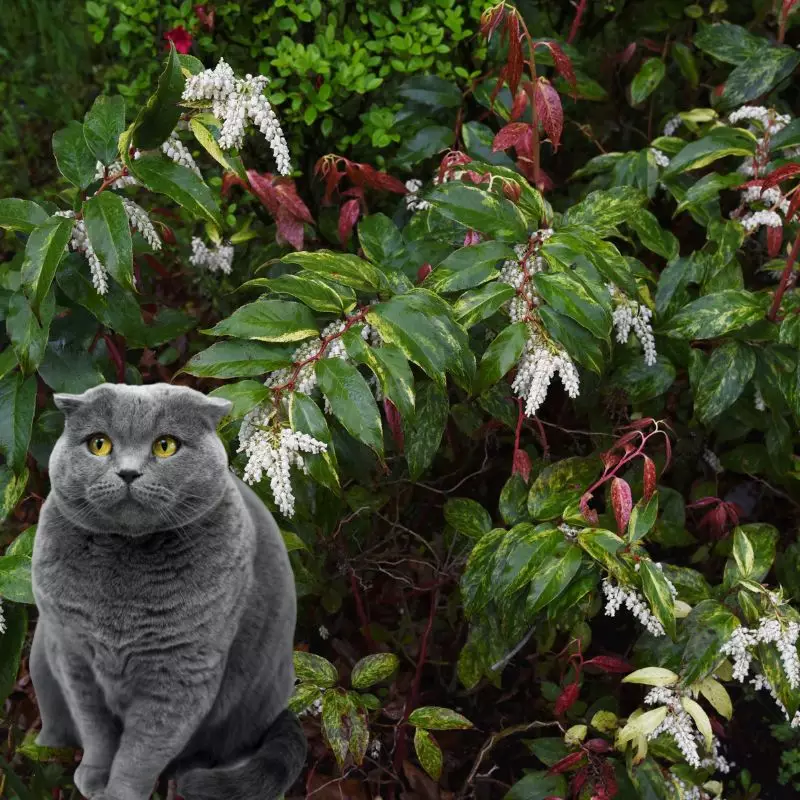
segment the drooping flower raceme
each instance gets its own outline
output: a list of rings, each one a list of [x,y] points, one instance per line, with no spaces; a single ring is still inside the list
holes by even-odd
[[[203,267],[212,272],[221,272],[225,274],[231,273],[234,250],[233,245],[218,245],[212,250],[198,237],[193,237],[192,242],[192,253],[189,259],[190,263],[196,266]]]
[[[698,747],[702,739],[701,735],[697,732],[691,717],[685,710],[680,702],[681,696],[671,688],[665,687],[655,687],[649,691],[644,700],[645,704],[652,705],[663,705],[669,710],[663,722],[648,735],[647,739],[653,739],[662,734],[666,734],[672,737],[688,764],[696,769],[702,767]]]
[[[776,644],[790,689],[800,688],[800,659],[797,652],[797,641],[800,634],[800,624],[793,621],[786,623],[774,617],[766,617],[761,619],[757,628],[748,628],[744,626],[736,628],[721,649],[722,653],[733,659],[733,677],[743,683],[748,677],[753,656],[750,650],[760,644]]]
[[[104,180],[108,176],[121,175],[108,186],[113,189],[120,189],[129,186],[138,185],[138,181],[132,176],[127,174],[123,174],[124,167],[121,161],[118,160],[113,162],[106,168],[101,161],[97,161],[96,166],[95,180]]]
[[[2,599],[0,599],[0,634],[4,634],[7,630],[6,626],[6,622],[3,609]]]
[[[662,636],[666,634],[662,624],[651,611],[646,601],[640,593],[631,587],[624,587],[620,585],[615,585],[610,578],[606,577],[602,583],[602,590],[606,598],[605,615],[614,617],[623,603],[639,622],[654,636]]]
[[[290,156],[284,135],[271,105],[263,93],[269,81],[267,77],[246,75],[244,79],[238,78],[225,60],[221,59],[213,70],[206,70],[187,79],[182,99],[187,102],[209,101],[214,115],[223,123],[218,144],[224,150],[241,147],[248,121],[252,122],[262,133],[270,145],[280,174],[287,175],[291,172]]]
[[[632,330],[643,348],[645,364],[650,367],[657,363],[657,354],[651,322],[652,312],[648,307],[641,303],[630,299],[620,290],[612,284],[608,284],[607,288],[615,305],[612,318],[617,334],[617,341],[622,344],[626,343]]]
[[[656,165],[662,168],[667,168],[670,164],[670,160],[668,156],[662,151],[656,148],[652,147],[649,149],[653,156]]]
[[[318,454],[327,450],[327,445],[304,433],[294,431],[287,427],[277,428],[271,424],[275,409],[259,407],[247,414],[243,420],[239,435],[240,444],[237,452],[245,452],[248,458],[243,477],[247,483],[258,483],[265,474],[270,480],[270,487],[278,508],[284,516],[290,517],[294,515],[295,501],[291,483],[291,467],[307,470],[302,454]]]
[[[199,177],[203,177],[195,161],[187,147],[178,137],[174,131],[161,146],[162,152],[173,161],[188,168]]]
[[[97,292],[102,295],[106,294],[108,290],[108,274],[92,246],[87,233],[84,219],[75,219],[71,234],[71,238],[68,246],[73,250],[81,253],[85,256],[90,268],[92,284]],[[75,218],[75,211],[56,211],[55,215],[67,218]]]
[[[404,184],[408,192],[404,197],[406,207],[408,211],[413,212],[424,210],[430,207],[430,202],[419,198],[418,194],[423,184],[421,180],[417,179],[410,179]]]
[[[159,251],[163,246],[153,224],[145,210],[136,203],[126,198],[123,198],[123,204],[130,224],[133,229],[139,231],[143,237],[154,251]]]

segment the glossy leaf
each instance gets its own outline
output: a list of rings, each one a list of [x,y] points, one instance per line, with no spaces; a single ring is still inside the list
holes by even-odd
[[[414,709],[408,719],[408,723],[413,726],[427,730],[445,730],[468,729],[474,727],[468,719],[459,713],[447,708],[432,706],[427,706]]]
[[[213,378],[254,377],[289,366],[292,362],[291,357],[294,350],[294,346],[269,345],[254,341],[244,341],[231,340],[218,342],[193,356],[182,370],[194,376]]]
[[[327,449],[319,454],[304,454],[304,461],[310,475],[317,481],[335,492],[339,491],[339,481],[336,458],[332,439],[325,416],[315,401],[305,394],[296,391],[291,393],[289,401],[289,421],[293,430],[308,434],[317,440],[327,445]]]
[[[449,413],[449,404],[444,390],[434,383],[424,383],[417,387],[416,398],[416,412],[412,420],[403,420],[403,429],[405,441],[405,453],[411,479],[416,481],[431,464],[438,451]]]
[[[524,350],[529,334],[527,323],[517,322],[503,329],[487,348],[482,357],[475,380],[475,392],[480,393],[501,379],[518,361]]]
[[[85,141],[83,125],[79,122],[73,120],[64,128],[53,134],[52,141],[53,151],[60,173],[71,183],[81,189],[85,189],[94,180],[96,168],[96,158]]]
[[[728,156],[752,156],[755,151],[756,140],[753,134],[743,129],[724,126],[720,126],[711,130],[707,135],[696,141],[691,142],[672,158],[669,165],[662,174],[664,178],[672,177],[689,170],[698,169],[708,165],[721,158]]]
[[[641,577],[644,594],[653,612],[663,626],[668,635],[674,639],[676,630],[674,603],[668,582],[662,571],[657,568],[650,559],[643,559],[639,562],[640,566],[639,573]]]
[[[559,273],[538,273],[533,276],[533,283],[536,290],[546,303],[556,311],[571,318],[599,339],[608,338],[611,327],[611,315],[605,306],[601,305],[585,283],[575,274],[561,272]]]
[[[0,227],[9,230],[16,230],[26,233],[30,233],[48,220],[48,214],[36,203],[29,200],[13,198],[0,199]]]
[[[354,666],[351,675],[351,683],[353,688],[361,690],[369,688],[375,684],[386,680],[396,671],[399,665],[399,658],[392,653],[378,653],[361,658]]]
[[[118,283],[128,289],[133,289],[133,261],[131,231],[126,211],[121,197],[111,192],[106,191],[91,198],[84,203],[83,210],[87,234],[94,250],[103,265]]]
[[[299,265],[305,270],[327,276],[337,282],[360,291],[375,291],[386,285],[386,276],[374,265],[349,253],[338,253],[327,250],[319,250],[312,253],[291,253],[282,257],[282,261]]]
[[[57,216],[52,216],[32,231],[26,244],[25,257],[22,268],[22,280],[30,290],[33,308],[38,309],[49,291],[59,265],[64,256],[75,220]]]
[[[646,60],[642,65],[632,81],[630,89],[631,97],[631,102],[634,106],[639,104],[649,97],[662,81],[665,75],[666,69],[664,62],[659,58],[654,57]]]
[[[715,420],[737,400],[754,374],[756,363],[756,353],[747,345],[737,341],[726,341],[712,353],[701,375],[699,383],[695,389],[695,411],[699,420],[705,423]]]
[[[600,461],[594,458],[572,457],[560,461],[543,469],[531,487],[528,499],[528,510],[532,517],[539,520],[555,519],[561,515],[567,506],[577,503],[590,484],[597,478],[601,471]]]
[[[493,315],[509,300],[514,296],[515,292],[514,288],[507,284],[494,282],[462,294],[454,304],[453,313],[457,322],[467,329]]]
[[[185,79],[181,71],[180,63],[174,47],[171,43],[164,69],[159,78],[157,89],[139,113],[133,126],[131,145],[144,150],[157,148],[167,139],[174,129],[181,115],[182,111],[179,105],[185,85]]]
[[[526,611],[531,617],[545,607],[565,590],[577,572],[582,562],[581,548],[569,543],[561,555],[548,559],[534,577],[526,599]]]
[[[479,538],[492,529],[491,517],[484,507],[474,500],[466,498],[449,498],[444,505],[444,512],[445,520],[457,531],[473,538]]]
[[[685,306],[670,320],[664,331],[665,335],[675,338],[690,339],[707,339],[714,338],[749,325],[763,318],[765,313],[765,305],[758,296],[743,290],[730,289],[701,297]]]
[[[125,101],[123,97],[118,95],[110,96],[100,95],[95,100],[91,108],[85,115],[83,127],[83,132],[87,146],[96,159],[107,166],[117,159],[119,138],[125,128]]]
[[[221,386],[209,393],[210,396],[219,397],[228,400],[233,404],[229,416],[233,419],[239,419],[254,408],[264,402],[270,395],[270,389],[261,382],[252,380],[244,380]]]
[[[305,339],[318,334],[315,320],[310,310],[305,306],[299,303],[274,300],[262,300],[239,307],[231,316],[221,321],[213,328],[206,332],[212,335],[225,336],[269,342],[291,342]]]
[[[312,682],[321,687],[331,687],[338,681],[338,674],[333,664],[320,656],[303,651],[295,650],[293,654],[293,661],[296,677],[301,681]]]
[[[428,731],[422,728],[416,728],[414,736],[414,748],[420,763],[433,780],[438,781],[441,776],[443,761],[443,755],[441,749],[436,741]]]
[[[244,283],[240,288],[244,289],[250,287],[263,287],[277,293],[287,294],[298,299],[311,308],[317,311],[339,314],[352,310],[356,304],[355,293],[347,286],[333,282],[310,272],[303,272],[299,274],[287,274],[274,278],[257,278]]]
[[[0,380],[0,451],[5,456],[6,462],[12,470],[19,471],[24,467],[32,430],[36,395],[36,380],[33,376],[26,378],[17,371]]]

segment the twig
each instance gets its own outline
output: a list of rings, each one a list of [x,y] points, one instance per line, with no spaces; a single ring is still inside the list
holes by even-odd
[[[493,672],[501,669],[525,646],[532,636],[536,628],[534,624],[516,646],[497,662],[490,667]]]
[[[768,320],[775,322],[783,296],[789,286],[795,262],[800,252],[800,235],[799,233],[787,258],[786,264],[782,273],[780,283],[776,292],[770,309],[768,313]]]
[[[587,0],[580,0],[580,1],[576,10],[576,14],[571,27],[567,40],[567,44],[572,44],[576,37],[582,22],[583,15],[586,9],[587,4]]]
[[[533,419],[538,428],[540,440],[542,447],[542,455],[544,460],[549,462],[550,455],[550,451],[548,442],[542,423],[538,418],[534,416]]]

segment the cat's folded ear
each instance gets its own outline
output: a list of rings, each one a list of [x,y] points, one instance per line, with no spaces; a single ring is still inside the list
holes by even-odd
[[[213,421],[215,425],[224,417],[230,413],[233,407],[233,403],[226,399],[219,397],[201,395],[202,397],[202,406],[204,411]]]
[[[58,393],[52,397],[57,408],[63,412],[67,416],[80,408],[84,403],[86,398],[82,395]]]

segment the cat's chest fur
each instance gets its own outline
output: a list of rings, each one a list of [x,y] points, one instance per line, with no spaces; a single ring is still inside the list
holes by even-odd
[[[252,568],[254,541],[252,522],[235,504],[233,508],[220,508],[219,520],[229,520],[223,528],[216,519],[207,519],[177,532],[150,535],[139,540],[101,534],[87,535],[64,518],[54,506],[43,510],[34,556],[34,586],[38,607],[45,620],[59,629],[61,641],[91,654],[95,668],[113,678],[167,659],[189,660],[201,655],[205,664],[223,659],[253,579]]]

